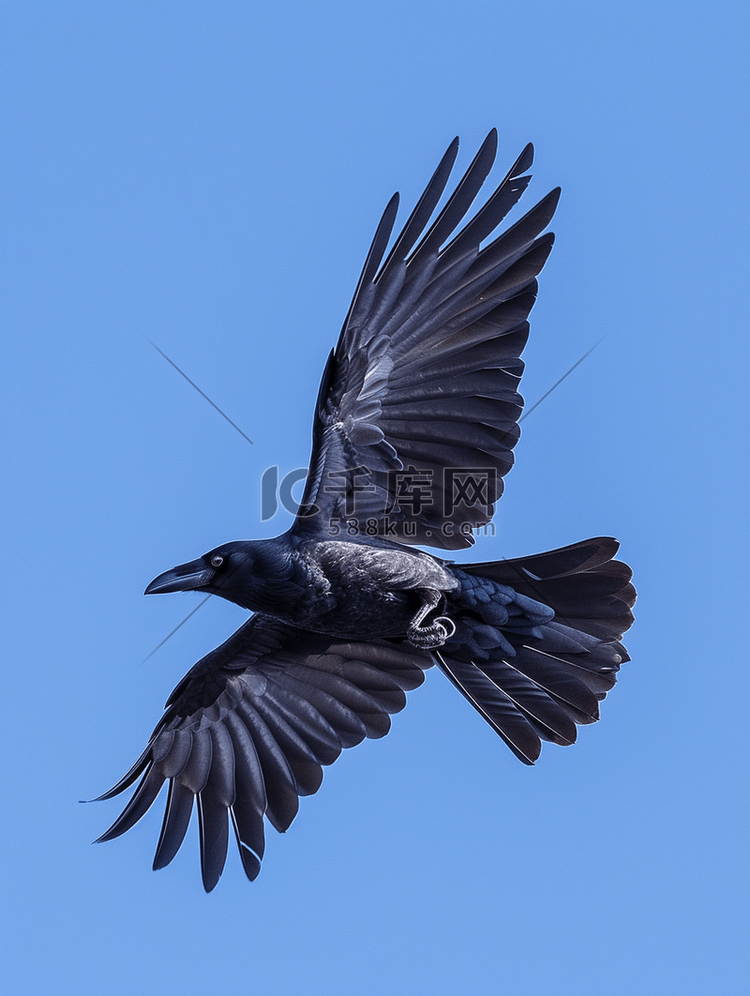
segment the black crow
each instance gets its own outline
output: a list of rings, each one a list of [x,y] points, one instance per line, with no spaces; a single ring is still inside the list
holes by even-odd
[[[458,139],[451,144],[410,217],[386,256],[399,199],[393,196],[377,229],[336,348],[329,355],[315,408],[311,462],[299,511],[289,532],[271,540],[229,542],[154,579],[145,593],[193,590],[218,594],[255,613],[229,640],[198,662],[176,687],[144,751],[122,780],[100,799],[111,798],[141,779],[129,803],[101,841],[118,837],[142,818],[167,780],[169,796],[153,868],[167,866],[180,847],[197,799],[203,887],[213,890],[224,868],[231,822],[247,877],[256,878],[264,851],[264,816],[282,833],[298,811],[298,797],[319,790],[323,766],[366,737],[381,738],[426,669],[436,664],[523,763],[533,764],[544,740],[567,746],[576,740],[576,724],[592,723],[627,654],[619,639],[631,624],[635,595],[628,566],[613,559],[619,544],[612,538],[597,538],[531,557],[459,566],[418,549],[417,544],[453,551],[473,544],[472,530],[490,521],[513,458],[523,400],[517,390],[539,274],[552,248],[553,234],[542,234],[553,216],[560,190],[551,192],[514,225],[482,247],[527,187],[533,150],[529,144],[483,206],[457,232],[495,161],[497,137],[494,129],[430,226],[458,152]]]

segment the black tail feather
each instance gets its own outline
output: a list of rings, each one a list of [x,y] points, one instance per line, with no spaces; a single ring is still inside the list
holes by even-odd
[[[463,576],[461,592],[453,600],[457,633],[435,656],[438,666],[524,763],[532,764],[540,754],[542,739],[568,746],[576,740],[576,726],[595,722],[599,717],[598,704],[614,685],[620,665],[630,659],[619,639],[633,622],[632,608],[636,597],[630,567],[613,559],[619,543],[605,536],[535,556],[481,564],[461,565],[456,576]],[[510,613],[507,623],[499,622],[505,611]]]

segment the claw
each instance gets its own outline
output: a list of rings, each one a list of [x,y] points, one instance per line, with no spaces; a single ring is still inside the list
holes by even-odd
[[[426,625],[425,621],[430,612],[437,608],[443,598],[442,593],[428,588],[420,591],[423,601],[410,623],[407,630],[407,638],[412,645],[421,649],[433,649],[443,645],[456,631],[456,627],[452,620],[446,616],[439,616]]]
[[[435,619],[435,623],[438,624],[445,629],[446,634],[443,642],[453,637],[457,628],[453,620],[446,616],[440,616]]]
[[[452,620],[445,616],[437,617],[429,626],[421,626],[415,618],[408,627],[407,636],[409,641],[412,645],[421,649],[434,649],[443,645],[456,631],[456,627]]]

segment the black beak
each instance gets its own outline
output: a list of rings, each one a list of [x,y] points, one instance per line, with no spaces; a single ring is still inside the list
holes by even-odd
[[[197,560],[177,567],[158,576],[146,588],[144,594],[163,593],[192,590],[201,588],[210,582],[215,575],[215,571],[211,568],[206,566],[203,560]]]

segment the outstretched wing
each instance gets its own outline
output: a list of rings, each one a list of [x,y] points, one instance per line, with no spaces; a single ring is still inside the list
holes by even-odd
[[[389,715],[405,707],[405,692],[423,683],[423,669],[432,666],[432,659],[404,643],[377,641],[369,643],[345,642],[293,629],[267,616],[255,615],[223,644],[195,665],[170,696],[163,716],[138,760],[120,782],[99,799],[109,799],[141,780],[124,811],[99,841],[111,840],[130,829],[152,805],[166,780],[170,783],[166,809],[153,869],[168,865],[181,846],[197,798],[203,883],[208,892],[215,887],[225,864],[231,819],[245,872],[252,881],[258,875],[264,850],[264,814],[280,833],[287,829],[298,811],[298,796],[316,793],[322,781],[321,765],[331,764],[345,747],[385,735],[390,727]]]
[[[494,162],[498,137],[494,129],[432,225],[426,227],[447,183],[459,147],[457,138],[450,146],[386,259],[382,262],[396,217],[398,194],[391,200],[379,225],[335,351],[331,353],[322,380],[315,412],[311,466],[295,530],[327,531],[348,526],[368,535],[386,535],[402,543],[457,549],[473,544],[472,528],[490,520],[512,462],[523,401],[516,389],[524,366],[520,358],[528,335],[527,317],[536,297],[537,277],[551,250],[553,234],[540,235],[552,218],[560,192],[553,191],[507,231],[480,249],[525,190],[534,149],[529,144],[487,201],[454,237]]]

